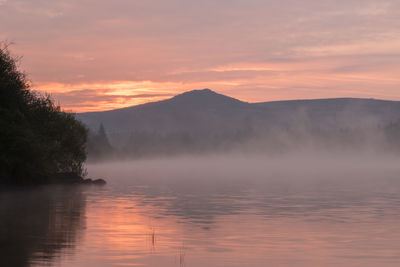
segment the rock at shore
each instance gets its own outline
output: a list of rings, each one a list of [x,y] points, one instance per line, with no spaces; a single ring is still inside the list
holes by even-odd
[[[105,185],[106,183],[106,181],[102,179],[94,179],[92,183],[96,185]]]
[[[57,174],[54,180],[55,183],[60,184],[81,184],[92,185],[90,184],[97,185],[105,185],[106,181],[102,179],[91,179],[89,178],[85,179],[79,175],[75,173],[71,172],[64,172],[66,173],[61,173]]]

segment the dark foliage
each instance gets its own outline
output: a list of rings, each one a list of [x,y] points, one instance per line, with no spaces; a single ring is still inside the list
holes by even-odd
[[[97,132],[97,133],[90,131],[89,130],[87,148],[89,159],[90,160],[100,160],[105,158],[109,158],[114,154],[114,150],[110,143],[105,130],[103,124],[100,124],[100,126]]]
[[[244,129],[241,130],[216,134],[207,134],[197,135],[186,132],[179,132],[163,134],[159,133],[142,131],[137,131],[132,133],[127,143],[121,151],[126,155],[136,157],[162,155],[173,155],[185,153],[190,154],[202,154],[210,152],[227,152],[234,147],[252,137],[251,129]]]
[[[390,123],[385,129],[385,134],[387,139],[390,146],[390,149],[399,152],[400,150],[400,120],[394,123]]]
[[[73,115],[61,111],[60,107],[54,104],[48,95],[44,96],[29,90],[29,84],[24,74],[19,71],[16,65],[16,59],[12,57],[4,45],[0,50],[0,183],[32,184],[48,182],[59,173],[72,172],[82,176],[84,172],[83,164],[86,158],[85,148],[87,136],[87,131],[81,122],[77,121]]]

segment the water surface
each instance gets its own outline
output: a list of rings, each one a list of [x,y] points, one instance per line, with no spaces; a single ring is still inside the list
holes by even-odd
[[[2,263],[6,266],[227,266],[400,266],[400,169],[394,160],[378,160],[365,159],[355,160],[291,159],[269,160],[261,158],[239,158],[223,159],[214,157],[206,159],[202,158],[139,161],[90,165],[89,174],[93,177],[106,177],[109,183],[104,187],[88,186],[47,186],[31,189],[3,189],[0,193],[0,242]]]

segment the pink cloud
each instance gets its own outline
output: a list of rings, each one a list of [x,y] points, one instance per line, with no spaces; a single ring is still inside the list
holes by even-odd
[[[1,1],[0,18],[1,38],[16,42],[12,48],[15,53],[23,56],[21,66],[37,86],[47,85],[40,90],[47,91],[50,84],[58,84],[53,96],[69,106],[83,107],[78,95],[83,99],[90,97],[74,85],[90,84],[90,90],[94,84],[113,84],[123,81],[138,83],[148,81],[157,85],[156,89],[147,88],[146,94],[151,93],[175,94],[187,90],[207,87],[251,101],[260,101],[293,98],[308,98],[349,96],[399,99],[400,39],[398,34],[400,11],[400,2],[393,0],[382,1],[368,0],[330,1],[305,0],[300,4],[297,0],[269,1],[250,0],[192,1],[173,0],[169,1],[154,0],[138,1],[73,0],[66,2],[43,0],[33,1]],[[134,101],[123,101],[134,93],[126,91],[117,93],[119,102],[107,95],[100,97],[105,87],[100,87],[96,97],[100,108],[145,102],[157,98],[138,98]],[[76,91],[74,97],[65,95],[65,91]],[[141,94],[136,87],[134,94]]]

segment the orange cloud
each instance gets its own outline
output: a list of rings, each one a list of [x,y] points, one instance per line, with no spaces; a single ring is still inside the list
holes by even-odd
[[[376,1],[372,0],[364,1],[350,0],[345,2],[305,0],[299,6],[297,0],[285,0],[271,4],[264,1],[239,1],[229,5],[226,1],[198,0],[195,4],[178,1],[113,1],[97,0],[95,7],[91,2],[72,0],[64,3],[47,0],[33,1],[0,1],[0,38],[15,41],[15,54],[24,56],[21,66],[35,83],[35,89],[44,92],[50,92],[64,108],[75,111],[89,111],[110,109],[134,105],[162,99],[192,89],[210,88],[222,93],[247,101],[253,102],[301,98],[344,97],[369,97],[400,100],[400,41],[398,33],[400,3],[394,0]]]

